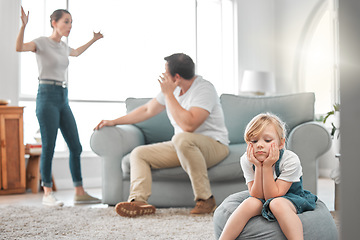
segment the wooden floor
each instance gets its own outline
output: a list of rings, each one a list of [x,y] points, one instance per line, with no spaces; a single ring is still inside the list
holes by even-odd
[[[43,192],[40,192],[34,195],[29,189],[25,194],[0,195],[0,207],[4,207],[8,205],[41,206]],[[334,211],[334,195],[335,193],[333,180],[325,178],[321,178],[318,182],[318,197],[326,204],[330,211]],[[55,194],[58,200],[63,201],[65,206],[74,206],[73,200],[74,196],[74,190],[58,190]],[[85,189],[89,194],[96,197],[101,198],[101,188],[93,188],[91,189]],[[108,206],[105,204],[91,204],[87,205],[77,205],[77,206],[102,208]]]

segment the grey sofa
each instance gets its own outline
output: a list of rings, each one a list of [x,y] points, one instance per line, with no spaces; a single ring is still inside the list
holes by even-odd
[[[331,139],[327,130],[321,125],[314,121],[314,107],[315,97],[313,93],[298,93],[298,94],[267,96],[242,96],[227,94],[223,94],[220,98],[224,113],[226,126],[229,132],[230,146],[230,153],[222,162],[208,169],[208,173],[213,194],[218,204],[231,194],[248,189],[247,188],[239,162],[240,156],[246,151],[246,144],[243,138],[244,131],[247,124],[256,114],[263,112],[271,112],[278,115],[282,120],[286,122],[288,127],[287,148],[298,154],[302,163],[304,188],[316,194],[317,190],[318,166],[317,159],[331,147]],[[139,145],[148,144],[170,140],[173,134],[173,130],[165,111],[153,118],[141,123],[132,125],[123,125],[112,127],[105,127],[93,133],[90,140],[92,150],[102,158],[102,202],[113,206],[120,201],[126,201],[129,194],[130,180],[130,168],[129,157],[132,150]],[[181,167],[153,170],[152,194],[149,199],[149,203],[159,207],[189,207],[194,206],[194,197],[188,176]],[[130,98],[125,101],[128,112],[145,103],[150,99],[140,99]]]

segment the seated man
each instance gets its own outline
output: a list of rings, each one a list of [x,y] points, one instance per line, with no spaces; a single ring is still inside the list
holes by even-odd
[[[193,60],[187,55],[180,53],[166,57],[165,72],[158,79],[162,91],[155,98],[124,116],[113,120],[103,120],[94,128],[97,130],[105,126],[109,126],[138,123],[153,117],[166,109],[170,121],[174,128],[175,133],[171,141],[141,146],[134,149],[130,156],[130,194],[127,202],[121,202],[116,205],[115,210],[120,216],[131,217],[155,213],[155,207],[146,203],[151,193],[151,168],[155,169],[176,167],[181,166],[189,176],[195,197],[196,205],[191,211],[192,214],[212,213],[216,207],[215,199],[212,195],[207,172],[207,168],[214,166],[225,158],[229,154],[228,143],[228,133],[224,121],[224,117],[219,98],[213,85],[199,76],[195,75],[195,66]]]

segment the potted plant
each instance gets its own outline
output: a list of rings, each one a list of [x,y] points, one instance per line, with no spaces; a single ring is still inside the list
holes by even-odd
[[[322,121],[323,121],[324,125],[330,116],[334,116],[334,121],[330,123],[332,127],[330,133],[331,137],[339,144],[339,139],[340,133],[339,122],[340,104],[338,103],[333,105],[333,109],[326,114]],[[334,169],[332,171],[330,175],[330,177],[334,180],[335,184],[335,210],[339,209],[339,193],[340,173],[340,166],[338,162],[338,166]],[[336,153],[335,156],[339,161],[341,156],[340,153]],[[334,138],[336,131],[337,133],[338,131],[336,141]],[[337,147],[338,152],[340,152],[340,148],[338,144],[338,149]]]
[[[328,118],[333,115],[336,117],[338,117],[338,113],[340,112],[340,105],[341,104],[337,103],[333,105],[333,110],[329,111],[325,116],[323,120],[324,125],[325,124]],[[338,132],[337,137],[338,139],[340,134],[339,130],[339,126],[337,126],[338,125],[338,121],[337,122],[335,126],[334,122],[332,122],[331,123],[332,128],[330,134],[332,137],[333,138],[336,132],[337,130]]]

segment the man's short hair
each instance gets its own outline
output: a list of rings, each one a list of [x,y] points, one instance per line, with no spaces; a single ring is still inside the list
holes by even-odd
[[[192,79],[195,75],[195,65],[192,59],[187,55],[183,53],[176,53],[171,55],[164,58],[167,62],[169,71],[172,76],[174,76],[178,74],[183,78],[187,80],[188,80]]]

